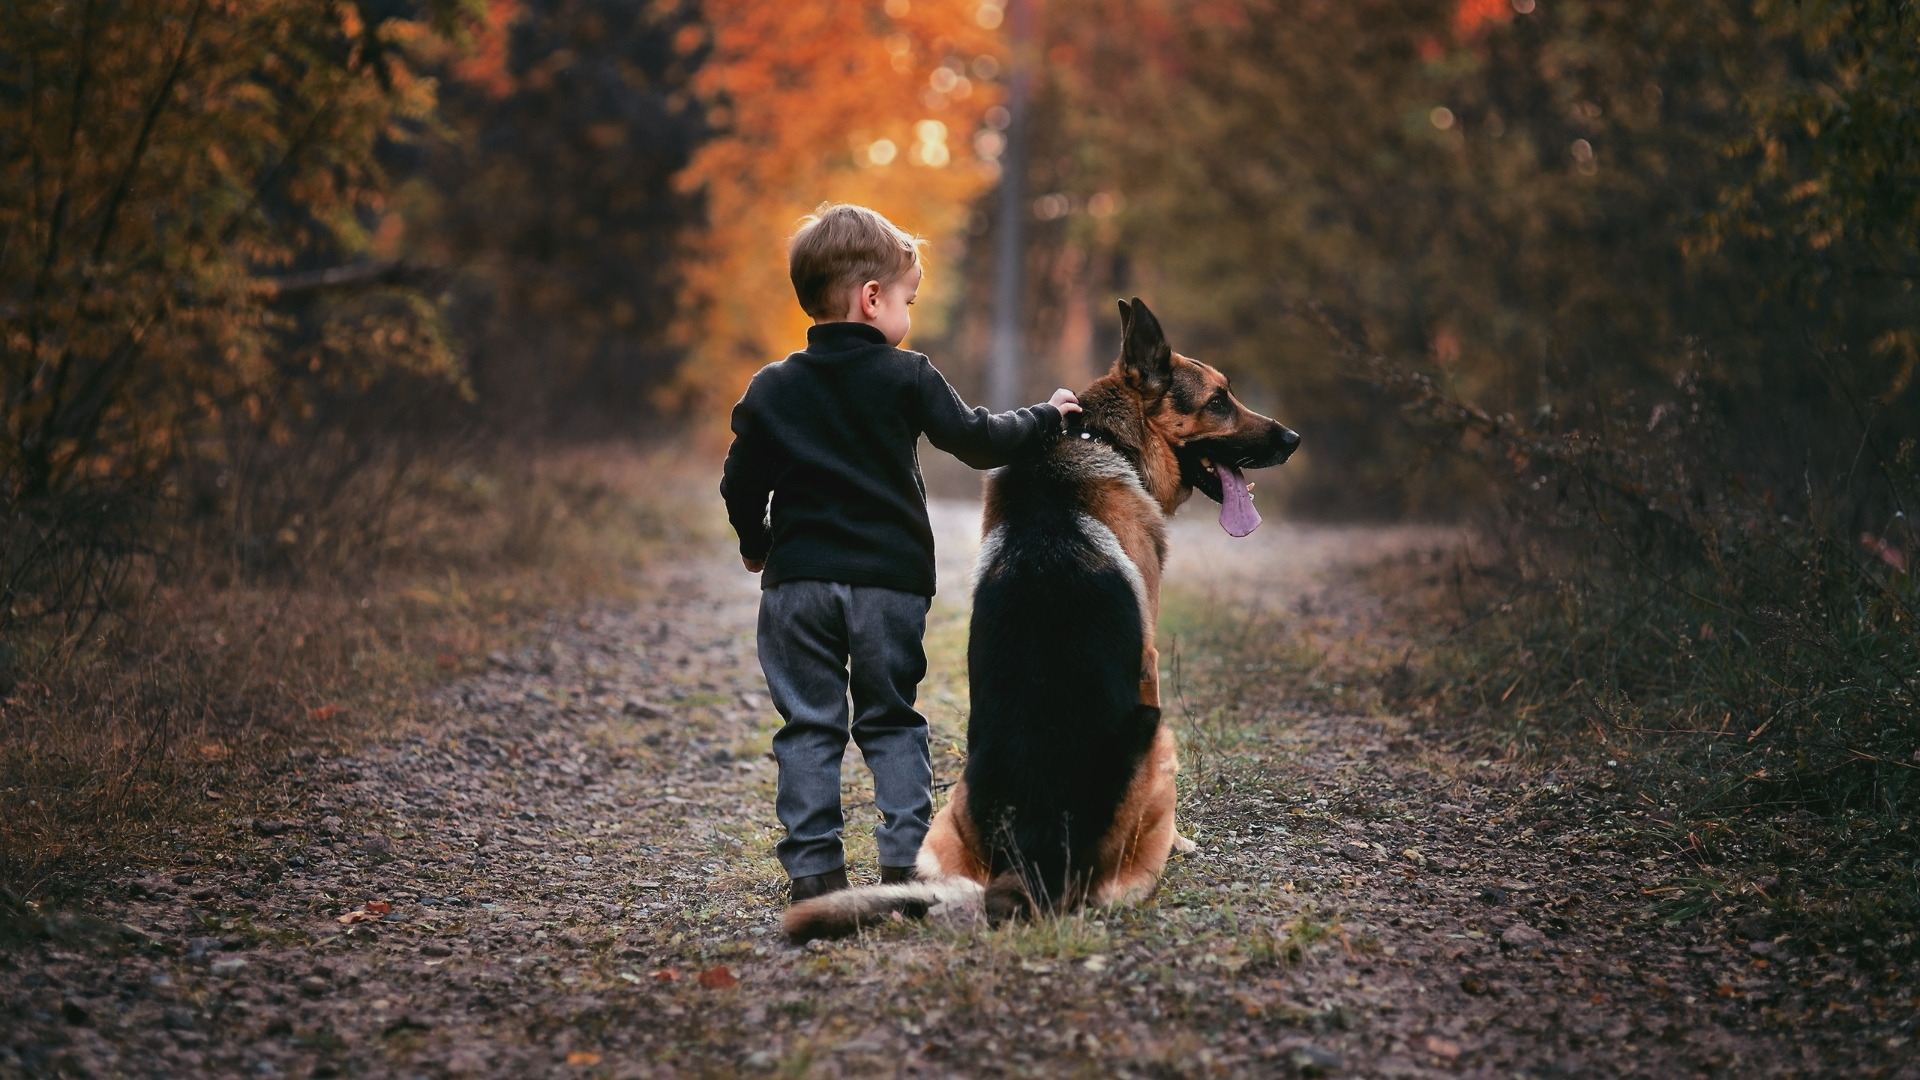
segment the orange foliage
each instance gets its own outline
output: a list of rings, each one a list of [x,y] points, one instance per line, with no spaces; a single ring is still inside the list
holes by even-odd
[[[1455,24],[1458,35],[1463,38],[1478,30],[1485,24],[1505,21],[1512,18],[1514,11],[1511,0],[1461,0],[1455,16]]]
[[[804,344],[805,317],[787,280],[784,242],[799,218],[825,199],[864,203],[933,242],[915,324],[922,332],[938,328],[944,299],[956,293],[957,253],[970,203],[995,181],[997,169],[975,157],[971,143],[984,111],[1001,101],[1000,87],[982,76],[1006,68],[1006,53],[998,34],[980,26],[978,0],[889,0],[887,4],[781,0],[708,0],[704,8],[714,40],[697,82],[720,134],[699,151],[683,182],[705,193],[709,225],[687,265],[680,329],[689,357],[669,395],[673,402],[719,416],[757,368]]]
[[[475,30],[468,54],[454,64],[454,72],[461,81],[475,85],[494,98],[503,97],[512,91],[515,82],[508,68],[511,26],[523,13],[522,0],[485,0],[485,15]]]

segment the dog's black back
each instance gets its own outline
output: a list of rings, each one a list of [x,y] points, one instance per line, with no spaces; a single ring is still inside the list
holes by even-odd
[[[1053,439],[1037,453],[1000,471],[992,481],[1002,523],[986,538],[975,592],[968,653],[971,691],[966,777],[968,812],[995,877],[1017,873],[1028,897],[1043,910],[1075,905],[1107,832],[1160,722],[1159,710],[1139,703],[1143,644],[1141,601],[1112,541],[1088,515],[1084,500],[1089,457],[1111,451],[1069,439]]]

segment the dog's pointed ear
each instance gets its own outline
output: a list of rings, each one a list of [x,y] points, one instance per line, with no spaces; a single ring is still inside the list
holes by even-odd
[[[1121,366],[1128,381],[1147,398],[1156,398],[1167,390],[1171,381],[1171,349],[1156,318],[1137,296],[1130,302],[1120,301],[1123,335]]]

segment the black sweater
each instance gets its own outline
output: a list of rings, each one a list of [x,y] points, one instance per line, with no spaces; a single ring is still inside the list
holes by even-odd
[[[1047,403],[995,415],[982,408],[969,409],[924,355],[889,347],[878,329],[862,323],[840,322],[812,326],[807,348],[759,371],[732,413],[733,440],[720,489],[744,559],[766,559],[762,588],[801,578],[884,587],[930,596],[935,592],[934,546],[917,454],[919,435],[978,470],[1003,465],[1058,427],[1059,411]]]

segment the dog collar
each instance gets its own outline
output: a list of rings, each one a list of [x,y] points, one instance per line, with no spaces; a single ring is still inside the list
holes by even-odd
[[[1075,430],[1070,429],[1061,435],[1075,442],[1081,441],[1097,443],[1107,447],[1122,458],[1134,474],[1136,478],[1144,487],[1145,479],[1141,462],[1124,446],[1095,432],[1082,428]]]

